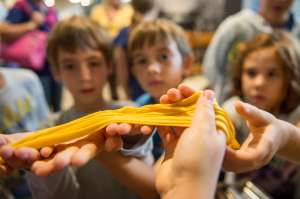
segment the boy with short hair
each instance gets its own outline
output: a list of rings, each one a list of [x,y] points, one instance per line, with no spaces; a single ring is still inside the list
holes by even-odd
[[[192,51],[185,34],[182,28],[167,20],[160,19],[150,22],[144,22],[139,25],[132,31],[130,35],[128,48],[132,66],[132,72],[142,87],[147,93],[139,97],[136,101],[136,103],[142,106],[143,105],[155,103],[159,103],[159,98],[171,88],[176,88],[183,80],[191,66],[193,61]],[[163,152],[158,134],[153,135],[154,144],[153,155],[157,160]]]
[[[108,102],[103,99],[103,88],[108,76],[111,71],[111,41],[106,32],[95,23],[84,17],[72,17],[72,18],[59,22],[50,34],[47,49],[47,54],[52,67],[52,71],[56,80],[61,82],[70,92],[74,99],[74,106],[62,113],[56,123],[61,124],[100,110],[120,108],[124,104]],[[45,162],[41,161],[34,165],[37,169],[34,171],[42,176],[57,170],[62,170],[44,178],[31,173],[28,174],[30,184],[34,198],[63,198],[67,197],[76,198],[95,198],[100,196],[104,198],[132,198],[137,196],[130,191],[118,181],[102,166],[114,159],[121,158],[119,152],[105,155],[105,158],[99,158],[103,164],[99,164],[97,160],[92,160],[74,172],[71,168],[58,168],[52,169],[59,164],[63,167],[71,163],[71,157],[76,147],[69,147],[63,154],[59,155],[56,159]],[[123,155],[131,155],[136,157],[121,157],[129,162],[133,159],[138,159],[135,161],[148,161],[149,156],[151,160],[151,140],[149,140],[142,146],[132,149],[125,149],[121,150]],[[99,135],[94,144],[98,150],[104,138]],[[88,142],[85,147],[88,148],[92,146]]]

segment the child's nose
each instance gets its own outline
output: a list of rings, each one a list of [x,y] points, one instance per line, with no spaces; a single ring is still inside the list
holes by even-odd
[[[80,67],[80,71],[81,79],[87,81],[85,80],[90,80],[92,76],[91,75],[91,71],[89,67],[84,65]]]
[[[161,69],[160,64],[157,63],[157,62],[153,62],[149,64],[148,68],[148,72],[151,74],[156,74],[161,72]]]
[[[256,77],[255,80],[255,85],[258,86],[264,86],[266,83],[266,78],[262,75],[260,75]]]

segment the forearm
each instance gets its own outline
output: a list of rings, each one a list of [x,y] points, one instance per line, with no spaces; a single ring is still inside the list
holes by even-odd
[[[300,157],[299,153],[300,149],[300,128],[297,128],[297,127],[286,122],[283,125],[282,133],[286,134],[286,140],[284,144],[280,149],[278,152],[278,155],[284,158],[297,163],[300,164]]]
[[[127,187],[130,191],[137,193],[141,197],[147,199],[156,198],[158,195],[155,188],[155,176],[154,171],[151,165],[147,165],[146,163],[141,160],[134,157],[129,156],[125,156],[117,152],[110,153],[102,152],[97,158],[102,165],[114,176],[118,179],[118,181]]]
[[[19,24],[12,24],[4,23],[0,23],[0,36],[5,40],[12,40],[16,38],[21,36],[27,32],[34,30],[37,27],[35,23],[31,21],[28,22]]]

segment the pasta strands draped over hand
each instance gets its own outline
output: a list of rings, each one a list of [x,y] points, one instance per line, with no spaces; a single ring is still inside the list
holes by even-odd
[[[189,127],[195,110],[198,98],[202,96],[202,92],[198,92],[189,97],[177,102],[173,104],[153,104],[140,107],[125,107],[115,110],[110,110],[100,111],[83,117],[61,125],[37,131],[27,137],[12,144],[13,148],[28,147],[37,148],[37,149],[48,146],[54,146],[58,144],[71,141],[93,133],[101,132],[99,131],[112,123],[125,123],[146,125],[155,126],[166,126],[185,127]],[[235,136],[235,129],[227,113],[214,101],[214,110],[216,114],[216,125],[217,129],[222,131],[227,136],[227,145],[234,149],[240,148]]]

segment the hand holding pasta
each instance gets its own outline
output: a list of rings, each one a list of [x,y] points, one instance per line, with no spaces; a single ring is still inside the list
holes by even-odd
[[[153,126],[166,126],[189,127],[195,110],[197,99],[203,95],[199,92],[185,99],[179,101],[173,104],[158,104],[148,105],[141,107],[126,107],[115,110],[100,111],[78,119],[68,123],[50,128],[40,130],[12,144],[12,148],[29,147],[38,149],[49,146],[55,146],[62,143],[68,142],[98,133],[102,133],[101,130],[112,123],[122,123],[137,124]],[[239,145],[235,138],[235,133],[234,128],[226,112],[220,108],[216,101],[214,104],[214,109],[216,116],[216,125],[218,129],[225,133],[227,140],[227,145],[234,149],[238,149]]]

